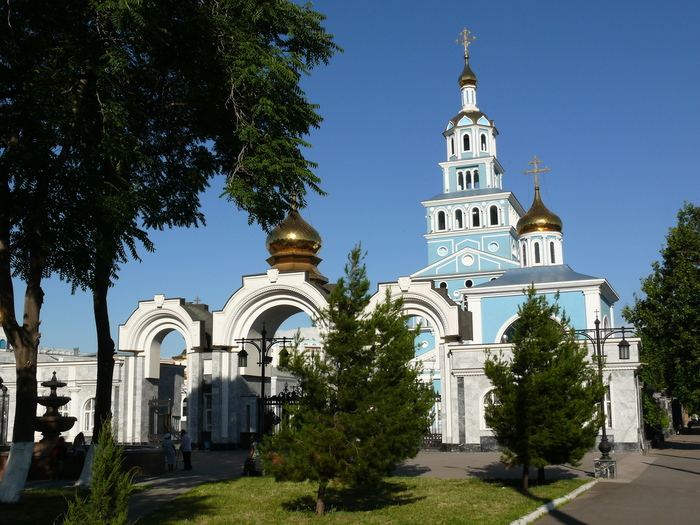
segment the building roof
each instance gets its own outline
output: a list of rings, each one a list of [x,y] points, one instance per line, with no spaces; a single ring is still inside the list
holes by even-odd
[[[510,286],[520,285],[521,286],[527,286],[531,284],[559,282],[581,281],[588,280],[601,280],[598,278],[578,273],[574,271],[566,264],[560,265],[545,266],[525,268],[515,268],[507,270],[503,275],[493,280],[474,286],[473,289],[482,289],[491,287]]]
[[[510,191],[496,188],[486,188],[482,189],[474,189],[450,192],[448,193],[441,193],[423,202],[439,200],[453,199],[462,197],[491,195],[500,194],[507,194],[511,193]]]

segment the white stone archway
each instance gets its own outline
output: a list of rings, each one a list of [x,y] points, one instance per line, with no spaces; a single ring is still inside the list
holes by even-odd
[[[131,352],[136,356],[144,358],[144,377],[148,379],[158,379],[160,375],[159,365],[161,344],[166,336],[173,331],[179,332],[185,341],[188,354],[193,351],[197,351],[207,347],[207,340],[205,328],[205,320],[193,315],[192,310],[187,308],[184,298],[167,299],[162,295],[156,295],[152,301],[141,301],[136,311],[132,313],[127,322],[119,327],[119,336],[118,351]]]
[[[213,323],[212,346],[238,350],[240,345],[237,341],[242,338],[260,337],[263,321],[268,335],[272,337],[281,324],[287,319],[298,312],[304,312],[314,319],[318,317],[318,313],[327,306],[328,291],[308,281],[306,272],[288,272],[282,273],[275,269],[271,269],[265,274],[245,277],[242,287],[232,295],[222,311],[213,312]]]
[[[436,356],[436,367],[441,378],[442,400],[442,422],[443,436],[451,437],[455,433],[453,413],[458,411],[455,392],[456,388],[452,372],[451,350],[462,344],[463,340],[472,339],[471,322],[471,314],[465,311],[456,303],[444,295],[440,289],[434,288],[432,281],[415,281],[408,277],[400,277],[396,283],[384,283],[379,285],[379,290],[372,298],[367,308],[370,312],[385,299],[388,290],[392,298],[403,297],[405,314],[425,318],[435,330]]]

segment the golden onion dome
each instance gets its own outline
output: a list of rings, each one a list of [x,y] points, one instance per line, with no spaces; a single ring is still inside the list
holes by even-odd
[[[470,85],[477,86],[478,80],[475,74],[472,70],[469,64],[469,59],[468,55],[465,55],[465,65],[463,70],[459,77],[458,81],[460,86]]]
[[[275,268],[282,272],[292,272],[303,271],[307,272],[310,281],[322,286],[328,283],[328,279],[319,272],[318,265],[322,260],[316,255],[321,251],[322,241],[320,234],[300,216],[294,209],[281,223],[268,234],[266,241],[266,247],[271,255],[267,260],[271,267]]]
[[[316,255],[320,252],[322,245],[322,240],[320,234],[300,216],[298,212],[294,210],[276,227],[268,234],[266,241],[266,248],[271,255],[275,255],[287,252],[303,252]]]
[[[519,235],[532,232],[541,231],[551,231],[562,232],[563,224],[559,216],[548,210],[541,200],[539,190],[539,186],[535,186],[535,195],[533,203],[530,209],[517,223],[517,231]]]

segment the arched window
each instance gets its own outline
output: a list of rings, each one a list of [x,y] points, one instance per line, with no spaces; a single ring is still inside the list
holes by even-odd
[[[6,340],[4,339],[0,339],[0,349],[6,349]]]
[[[535,242],[534,245],[534,260],[535,264],[540,264],[541,262],[540,246],[539,242]]]
[[[248,354],[245,350],[241,350],[238,355],[238,367],[247,367]]]
[[[478,170],[474,170],[473,179],[473,187],[476,189],[478,189],[480,185],[479,182],[479,174]]]
[[[498,225],[499,223],[499,217],[498,208],[496,205],[492,205],[489,210],[490,220],[490,224],[493,225]]]
[[[455,213],[455,220],[456,228],[461,229],[465,228],[464,227],[464,219],[462,210],[458,209]]]
[[[555,246],[554,242],[550,242],[550,256],[551,262],[552,264],[556,264],[555,250]]]
[[[526,243],[522,243],[521,247],[521,251],[522,255],[523,266],[527,267],[527,245]]]
[[[471,171],[467,171],[466,174],[466,187],[467,189],[471,189],[472,187],[472,178]]]
[[[480,227],[480,211],[477,207],[472,210],[472,227]]]
[[[446,229],[446,216],[444,211],[439,211],[437,215],[437,227],[438,231],[442,231]]]
[[[470,139],[470,135],[466,132],[463,136],[463,150],[465,151],[469,151],[471,150]]]
[[[462,172],[458,172],[458,189],[460,190],[464,190],[464,176]]]
[[[484,395],[483,402],[483,411],[484,417],[483,424],[485,429],[490,429],[491,427],[487,424],[485,416],[487,408],[490,406],[498,405],[499,403],[498,399],[494,390],[491,390]]]
[[[449,288],[448,287],[447,283],[443,281],[444,282],[440,282],[439,287],[440,288],[445,289]]]
[[[82,426],[84,432],[92,432],[94,423],[95,405],[95,398],[90,398],[85,402],[83,410],[83,428]]]
[[[481,151],[487,151],[487,143],[486,134],[482,133],[480,136],[480,139]]]
[[[455,145],[454,136],[451,136],[450,139],[450,147],[451,155],[454,155],[455,153]]]

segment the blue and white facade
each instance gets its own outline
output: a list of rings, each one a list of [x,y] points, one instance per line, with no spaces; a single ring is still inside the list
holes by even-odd
[[[616,327],[614,303],[620,298],[606,280],[578,273],[564,263],[562,221],[542,204],[537,183],[540,162],[534,158],[535,197],[527,213],[513,193],[503,188],[504,170],[497,157],[497,131],[494,123],[477,107],[476,96],[477,79],[471,69],[467,54],[463,71],[459,78],[462,106],[457,115],[449,120],[443,133],[446,144],[446,160],[440,163],[442,179],[436,179],[440,193],[422,202],[426,212],[426,234],[429,264],[403,280],[413,283],[429,282],[471,318],[471,335],[453,340],[435,337],[434,319],[420,319],[423,329],[416,357],[442,396],[439,427],[445,443],[455,450],[490,450],[496,445],[484,419],[484,408],[492,387],[482,371],[488,351],[509,353],[508,332],[517,319],[518,307],[524,301],[523,290],[532,284],[552,302],[559,293],[558,301],[576,329],[592,328],[597,317],[603,329]],[[641,413],[636,375],[639,368],[638,339],[626,337],[632,344],[629,359],[619,359],[616,340],[611,337],[606,343],[605,377],[609,380],[610,392],[606,405],[608,416],[608,434],[618,450],[638,450],[642,442]]]

